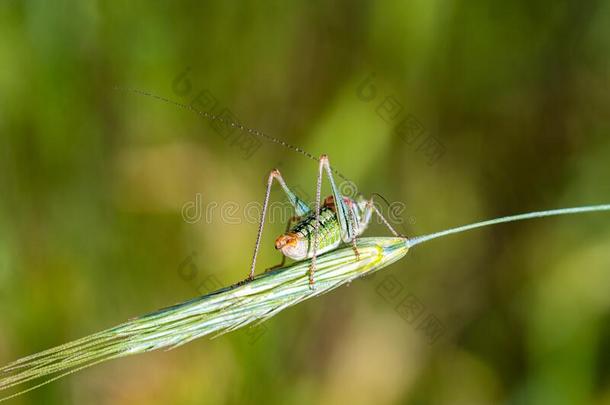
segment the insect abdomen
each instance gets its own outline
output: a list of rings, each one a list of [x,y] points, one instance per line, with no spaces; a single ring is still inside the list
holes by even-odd
[[[320,210],[320,221],[318,237],[318,252],[322,253],[331,249],[339,245],[341,241],[341,231],[337,216],[335,212],[332,208],[323,205]],[[293,227],[291,232],[309,241],[309,253],[313,250],[314,227],[315,221],[315,212],[306,217]]]

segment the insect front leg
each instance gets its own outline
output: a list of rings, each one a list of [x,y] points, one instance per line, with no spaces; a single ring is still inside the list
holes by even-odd
[[[275,169],[270,172],[268,177],[264,200],[261,216],[261,220],[259,225],[251,267],[247,280],[252,280],[254,276],[257,256],[260,246],[261,239],[267,212],[271,187],[275,179],[278,182],[286,194],[291,204],[295,210],[296,216],[303,216],[310,212],[310,207],[292,191],[290,189],[286,184],[279,170]]]

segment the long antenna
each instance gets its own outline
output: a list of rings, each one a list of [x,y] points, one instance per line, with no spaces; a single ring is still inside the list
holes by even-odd
[[[562,215],[576,214],[589,212],[604,211],[610,210],[610,204],[605,204],[599,205],[577,207],[533,212],[503,217],[462,226],[426,235],[424,235],[408,239],[409,248],[427,241],[452,234],[458,233],[495,224],[511,222],[535,218]]]
[[[227,120],[219,116],[202,111],[195,108],[191,105],[186,104],[161,96],[145,91],[133,88],[124,88],[115,85],[113,89],[127,93],[132,93],[153,98],[166,103],[195,113],[211,121],[216,121],[250,134],[261,138],[273,143],[278,144],[303,155],[317,162],[320,159],[301,148],[290,144],[283,140],[274,137],[252,128],[246,127],[239,123]],[[331,168],[332,171],[345,181],[351,182],[350,180],[335,169]]]
[[[273,143],[277,144],[301,154],[314,161],[319,162],[319,158],[299,147],[291,144],[285,141],[252,128],[246,127],[239,123],[227,120],[217,115],[196,109],[192,105],[186,104],[146,91],[134,88],[130,88],[114,86],[114,89],[125,93],[131,93],[152,98],[163,102],[197,114],[211,121],[216,121],[250,134],[261,138]],[[332,166],[331,171],[347,183],[355,184]],[[388,206],[390,205],[384,197],[377,193],[373,193],[378,195],[385,201]]]

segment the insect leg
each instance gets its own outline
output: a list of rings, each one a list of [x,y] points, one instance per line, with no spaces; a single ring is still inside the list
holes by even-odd
[[[371,197],[368,201],[366,207],[366,209],[370,210],[378,216],[394,236],[403,238],[407,238],[406,237],[399,233],[393,228],[389,222],[374,204],[373,197]],[[364,214],[367,215],[369,214]]]
[[[334,199],[338,219],[341,227],[342,239],[347,242],[352,242],[356,255],[359,257],[355,243],[356,232],[351,210],[345,202],[343,197],[339,191],[334,180],[327,155],[321,155],[319,162],[316,190],[315,209],[315,217],[313,235],[313,253],[310,265],[309,278],[310,285],[313,289],[314,281],[314,275],[316,267],[317,251],[318,247],[321,191],[322,178],[324,171],[326,171]]]
[[[350,242],[356,235],[356,228],[354,223],[354,219],[350,212],[350,208],[348,207],[335,182],[329,162],[328,158],[325,154],[320,157],[320,177],[322,172],[322,167],[326,172],[331,188],[335,203],[337,214],[342,231],[342,238],[344,242]]]
[[[311,209],[307,204],[288,187],[280,173],[279,170],[275,169],[274,172],[276,172],[275,178],[278,182],[287,196],[291,204],[295,210],[296,216],[300,217],[305,215],[309,213]]]
[[[324,155],[320,158],[321,164],[323,164],[327,174],[335,202],[335,206],[337,210],[337,214],[342,231],[342,239],[346,242],[351,242],[353,250],[358,261],[360,257],[357,247],[357,238],[356,221],[354,217],[353,207],[349,206],[348,205],[336,186],[328,158],[328,157]]]
[[[282,188],[287,195],[296,212],[297,216],[301,216],[307,214],[310,210],[309,206],[294,193],[290,190],[283,179],[279,170],[275,169],[270,173],[268,178],[263,206],[261,215],[261,219],[258,230],[252,262],[248,278],[248,280],[252,280],[254,276],[256,261],[259,249],[266,216],[270,194],[271,187],[274,179],[279,182]]]
[[[356,257],[356,260],[360,260],[360,255],[357,246],[357,239],[358,235],[355,231],[354,234],[351,240],[352,248]],[[353,225],[354,221],[354,215],[353,211],[350,206],[348,211],[349,217],[349,219]]]

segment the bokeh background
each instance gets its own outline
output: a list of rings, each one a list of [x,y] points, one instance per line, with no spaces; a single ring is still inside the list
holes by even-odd
[[[333,165],[365,194],[375,193],[406,205],[398,228],[409,235],[429,233],[452,226],[513,213],[610,201],[610,3],[601,1],[416,1],[402,2],[346,1],[328,2],[131,2],[55,1],[1,2],[0,15],[0,362],[4,363],[111,326],[127,319],[199,295],[203,281],[212,278],[229,285],[247,275],[257,224],[244,220],[226,221],[217,214],[194,223],[183,220],[182,209],[200,194],[203,207],[231,202],[240,207],[262,199],[268,170],[279,166],[288,182],[313,196],[317,164],[301,154],[268,142],[246,151],[237,133],[227,134],[192,113],[154,99],[115,90],[115,86],[145,90],[188,104],[200,94],[199,106],[230,111],[240,122],[297,145],[316,156],[327,152]],[[243,330],[215,340],[197,340],[179,349],[116,360],[84,371],[11,401],[16,404],[369,404],[610,403],[610,215],[589,214],[497,226],[424,244],[375,277],[290,309],[268,322],[260,337]],[[267,225],[258,271],[279,261],[272,241],[285,227],[277,222]],[[417,302],[420,318],[404,317],[403,302]],[[432,318],[441,327],[432,338],[421,322]],[[368,235],[387,235],[385,228],[374,225]],[[436,150],[419,144],[422,139],[435,140]],[[274,190],[271,198],[282,200],[282,192]]]

